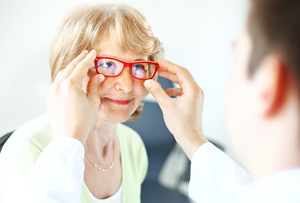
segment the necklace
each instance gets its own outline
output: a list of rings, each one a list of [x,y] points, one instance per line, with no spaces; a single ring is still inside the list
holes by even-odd
[[[86,153],[85,154],[86,158],[98,169],[102,171],[108,171],[112,168],[114,164],[115,150],[114,139],[113,142],[113,161],[109,167],[105,169],[104,169],[100,167],[92,161]]]

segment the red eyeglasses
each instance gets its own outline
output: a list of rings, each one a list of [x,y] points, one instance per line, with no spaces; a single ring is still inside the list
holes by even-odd
[[[95,62],[94,60],[96,72],[99,74],[102,74],[107,77],[116,77],[120,75],[126,67],[130,67],[132,77],[141,80],[145,80],[152,79],[155,75],[159,66],[158,63],[151,62],[147,61],[132,62],[132,63],[122,61],[118,59],[109,57],[96,57]]]

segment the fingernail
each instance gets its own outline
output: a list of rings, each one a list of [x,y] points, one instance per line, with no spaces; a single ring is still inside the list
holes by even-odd
[[[102,75],[99,76],[99,81],[100,83],[104,81],[105,77]]]
[[[152,82],[150,80],[146,80],[144,84],[146,88],[146,89],[150,89],[152,85]]]
[[[81,53],[84,54],[88,53],[88,50],[85,50]]]

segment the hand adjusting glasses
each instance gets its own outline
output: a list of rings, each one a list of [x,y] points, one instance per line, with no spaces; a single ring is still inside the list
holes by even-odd
[[[120,75],[126,67],[129,67],[131,72],[132,77],[141,80],[145,80],[152,79],[156,73],[159,66],[158,63],[157,63],[146,61],[130,62],[132,63],[122,61],[118,59],[109,57],[96,57],[95,62],[94,60],[96,73],[98,74],[102,74],[107,77],[116,77]]]

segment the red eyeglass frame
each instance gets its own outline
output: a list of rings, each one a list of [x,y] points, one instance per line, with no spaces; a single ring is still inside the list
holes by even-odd
[[[110,59],[115,60],[123,64],[123,68],[119,74],[117,75],[111,76],[102,74],[106,77],[116,77],[120,75],[126,67],[129,67],[130,69],[131,74],[133,78],[141,80],[147,80],[152,79],[155,75],[159,66],[159,64],[154,62],[146,61],[129,62],[126,62],[115,58],[109,57],[96,57],[95,62],[94,60],[95,69],[97,73],[97,74],[101,74],[98,72],[97,65],[99,60],[102,59]],[[150,64],[155,65],[155,70],[152,77],[147,79],[139,78],[135,77],[132,72],[132,66],[136,64],[140,64],[141,63],[146,63]]]

